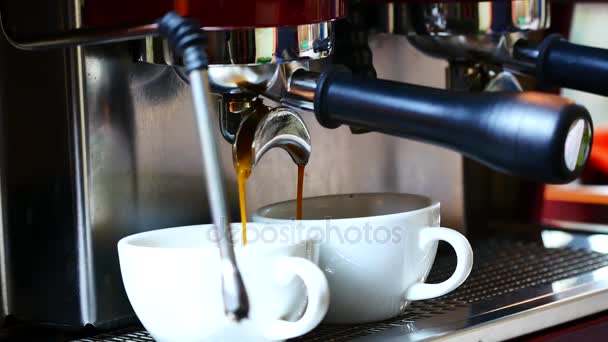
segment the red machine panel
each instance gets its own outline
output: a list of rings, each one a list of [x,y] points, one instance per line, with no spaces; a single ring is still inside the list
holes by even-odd
[[[333,20],[345,15],[345,0],[201,0],[87,0],[83,6],[83,19],[85,27],[146,23],[160,17],[170,10],[174,10],[180,14],[196,18],[206,27],[266,27],[307,24]]]

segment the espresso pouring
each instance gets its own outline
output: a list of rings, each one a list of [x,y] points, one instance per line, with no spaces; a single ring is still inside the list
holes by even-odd
[[[235,144],[234,165],[237,176],[239,199],[240,216],[242,224],[242,242],[244,246],[247,245],[247,216],[246,193],[246,183],[253,169],[253,153],[252,148],[256,127],[267,111],[260,106],[259,110],[249,116],[243,123],[239,130],[239,138]],[[301,221],[302,217],[303,186],[305,171],[305,164],[298,164],[297,198],[296,205],[296,219]]]

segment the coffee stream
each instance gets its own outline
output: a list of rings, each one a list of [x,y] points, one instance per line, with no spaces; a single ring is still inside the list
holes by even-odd
[[[298,165],[298,176],[297,191],[296,212],[296,219],[298,220],[302,220],[302,211],[303,191],[303,187],[304,175],[305,165],[301,164],[303,165]]]
[[[253,114],[245,119],[239,131],[237,141],[235,146],[236,152],[234,158],[234,163],[237,177],[239,197],[240,215],[242,226],[242,240],[243,246],[247,246],[247,220],[246,197],[246,183],[252,171],[252,144],[256,127],[263,115]],[[298,165],[297,205],[296,210],[296,219],[302,220],[302,209],[303,187],[305,165]]]
[[[239,196],[240,214],[242,225],[242,242],[244,246],[247,244],[247,233],[246,226],[247,222],[246,201],[246,193],[245,188],[246,188],[245,184],[248,177],[244,172],[237,171],[237,176]]]
[[[234,163],[237,175],[239,197],[240,213],[242,225],[242,241],[243,245],[247,245],[247,236],[246,225],[247,221],[246,198],[246,182],[251,173],[252,167],[252,150],[251,150],[256,127],[262,116],[262,115],[253,114],[245,119],[239,131],[235,147]]]

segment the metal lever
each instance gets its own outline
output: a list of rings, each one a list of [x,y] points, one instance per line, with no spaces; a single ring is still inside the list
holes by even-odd
[[[221,174],[218,150],[213,132],[214,123],[211,117],[213,112],[210,97],[210,89],[207,70],[207,58],[205,52],[206,38],[198,23],[191,19],[185,19],[174,13],[170,12],[159,21],[159,31],[166,36],[176,51],[181,52],[191,85],[195,112],[198,126],[200,143],[202,149],[203,165],[205,171],[208,196],[209,197],[213,221],[216,229],[221,262],[222,290],[225,311],[228,317],[237,321],[247,317],[249,309],[248,299],[244,284],[236,263],[229,220],[227,213],[223,178]]]

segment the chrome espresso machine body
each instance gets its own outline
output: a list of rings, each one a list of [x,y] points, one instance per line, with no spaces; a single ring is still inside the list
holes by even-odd
[[[295,164],[307,163],[305,197],[332,193],[392,191],[425,193],[441,201],[447,222],[473,235],[485,228],[472,225],[471,196],[479,187],[459,155],[423,142],[453,149],[493,169],[542,182],[564,183],[577,177],[589,156],[593,127],[586,109],[558,96],[539,92],[520,92],[516,78],[504,68],[533,76],[548,49],[527,37],[550,25],[544,1],[453,3],[320,0],[282,1],[155,1],[142,6],[135,2],[54,0],[39,4],[34,12],[23,2],[3,1],[0,8],[4,38],[0,46],[2,134],[2,247],[0,255],[3,313],[21,320],[73,329],[88,325],[105,330],[132,324],[134,317],[122,288],[115,245],[121,237],[144,230],[214,221],[218,214],[204,176],[219,170],[229,217],[237,221],[236,179],[231,157],[239,142],[240,129],[253,114],[264,118],[256,128],[255,155],[248,199],[250,208],[295,197]],[[351,338],[415,340],[461,331],[506,317],[494,314],[470,317],[521,302],[527,304],[509,308],[511,316],[551,302],[529,302],[532,291],[505,298],[495,291],[493,305],[468,299],[466,295],[437,302],[450,310],[423,303],[395,321],[380,325],[336,328],[324,327],[304,339]],[[594,252],[551,251],[497,241],[476,252],[487,271],[498,270],[496,263],[510,258],[492,250],[531,252],[543,258],[556,253],[573,262],[563,267],[570,274],[540,274],[548,292],[552,282],[577,276],[580,283],[589,278],[588,273],[608,264],[608,260]],[[204,41],[209,64],[190,69],[188,52],[179,50],[159,19],[172,10],[201,21],[206,35],[189,48]],[[411,47],[450,60],[448,91],[405,83],[391,71],[415,68],[420,58]],[[212,111],[213,135],[203,137],[217,142],[217,160],[210,166],[208,145],[201,146],[199,107]],[[211,109],[203,99],[206,76],[218,105]],[[453,326],[444,326],[442,318],[423,312],[448,312]],[[407,78],[408,82],[440,86],[442,82]],[[605,295],[604,287],[590,282],[591,293]],[[373,65],[372,56],[401,66]],[[476,277],[462,289],[475,295]],[[407,52],[417,56],[405,62],[393,58]],[[566,301],[582,294],[580,288],[562,296]],[[453,20],[453,13],[468,13],[463,22]],[[200,83],[192,80],[196,70],[204,70]],[[527,262],[526,257],[518,259],[512,273]],[[546,324],[525,328],[523,333],[550,326]],[[396,34],[390,37],[368,34],[380,31]],[[575,286],[566,281],[560,289],[566,292]],[[393,77],[394,82],[375,79],[377,70],[381,78]],[[544,264],[533,264],[531,271],[543,269]],[[567,316],[551,325],[578,318]],[[587,315],[603,308],[590,306]],[[520,291],[531,284],[518,287],[502,283]],[[236,305],[246,303],[246,298],[237,298]],[[485,89],[499,92],[474,93]],[[275,152],[277,146],[289,153]]]

